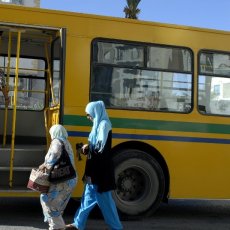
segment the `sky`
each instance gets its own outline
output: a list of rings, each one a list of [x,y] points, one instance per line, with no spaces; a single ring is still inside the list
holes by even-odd
[[[140,20],[157,22],[166,23],[189,26],[206,28],[230,31],[230,0],[141,0],[138,7],[141,11],[138,18]],[[40,0],[41,8],[69,11],[72,12],[86,13],[100,15],[110,16],[124,18],[125,16],[123,10],[126,5],[126,0]]]

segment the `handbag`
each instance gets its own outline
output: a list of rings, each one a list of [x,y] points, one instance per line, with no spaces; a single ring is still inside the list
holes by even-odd
[[[66,150],[64,143],[60,140],[59,141],[61,142],[62,146],[62,151],[61,155],[57,161],[52,167],[50,171],[50,173],[48,179],[51,183],[56,183],[63,182],[67,180],[72,179],[76,177],[76,173],[74,168],[72,164],[67,151]]]
[[[43,172],[38,169],[33,168],[31,171],[31,172],[27,186],[29,189],[43,193],[47,193],[49,189],[50,183],[48,180],[48,176],[49,176],[47,173]]]

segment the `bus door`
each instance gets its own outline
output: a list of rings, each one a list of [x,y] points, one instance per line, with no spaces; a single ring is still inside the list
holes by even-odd
[[[61,96],[61,84],[63,73],[63,63],[61,41],[62,34],[60,29],[56,28],[42,28],[38,27],[0,24],[0,35],[1,39],[0,54],[0,68],[4,71],[7,81],[7,86],[9,90],[8,95],[10,99],[9,105],[5,106],[4,96],[0,90],[0,179],[0,194],[5,193],[9,195],[14,193],[7,193],[8,189],[14,192],[22,192],[16,196],[25,196],[31,192],[27,187],[28,179],[32,168],[37,168],[43,161],[50,143],[48,130],[54,124],[60,122]]]
[[[62,99],[62,90],[61,92],[62,85],[61,83],[63,79],[64,73],[63,50],[64,30],[60,30],[57,37],[52,41],[51,46],[51,56],[49,56],[48,47],[46,44],[45,50],[46,48],[47,70],[48,83],[47,86],[47,91],[49,94],[49,99],[47,103],[47,107],[45,108],[44,113],[46,133],[47,145],[49,146],[50,142],[50,138],[49,129],[50,129],[52,125],[60,123],[61,121],[60,111],[62,108],[61,97]]]

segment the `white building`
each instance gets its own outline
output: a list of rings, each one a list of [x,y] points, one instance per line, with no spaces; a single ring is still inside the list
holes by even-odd
[[[0,0],[0,3],[7,4],[14,4],[26,6],[33,7],[40,7],[40,0]]]

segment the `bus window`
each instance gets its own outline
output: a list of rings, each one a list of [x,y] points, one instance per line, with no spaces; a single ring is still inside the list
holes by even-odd
[[[203,113],[219,115],[230,115],[230,105],[229,107],[230,101],[230,54],[213,52],[209,52],[205,51],[200,53],[199,60],[199,77],[198,82],[199,86],[198,97],[198,107],[200,112]]]
[[[191,72],[191,54],[189,50],[187,49],[171,47],[160,47],[154,46],[156,47],[149,47],[148,50],[148,67],[153,68],[177,71],[180,72],[182,71],[187,72]]]
[[[191,108],[192,88],[191,55],[190,51],[183,48],[148,47],[147,45],[128,45],[103,42],[94,42],[93,47],[93,63],[90,92],[91,100],[103,100],[108,108],[126,109],[135,110],[164,111],[188,113]],[[144,63],[145,50],[147,49],[148,57]]]
[[[50,105],[53,106],[59,103],[60,103],[60,97],[61,79],[60,69],[61,61],[61,43],[60,38],[56,38],[58,39],[55,39],[52,45],[52,75],[53,79],[52,80],[54,95],[54,101],[50,101]],[[56,104],[53,104],[54,103]]]
[[[121,66],[129,66],[136,67],[134,66],[143,67],[144,65],[144,47],[139,45],[115,43],[103,42],[98,42],[94,44],[94,57],[95,61],[99,63],[120,65]]]
[[[45,100],[45,61],[40,59],[20,58],[19,67],[18,93],[17,100],[17,109],[26,110],[41,110],[44,108]],[[10,75],[9,82],[9,91],[10,103],[9,108],[12,108],[14,85],[15,66],[16,60],[13,56],[11,59]],[[7,61],[7,57],[0,57],[0,64],[1,68],[5,70],[5,74],[7,67],[6,65]],[[1,107],[5,107],[3,102],[4,100],[2,94],[0,98],[1,102]]]

